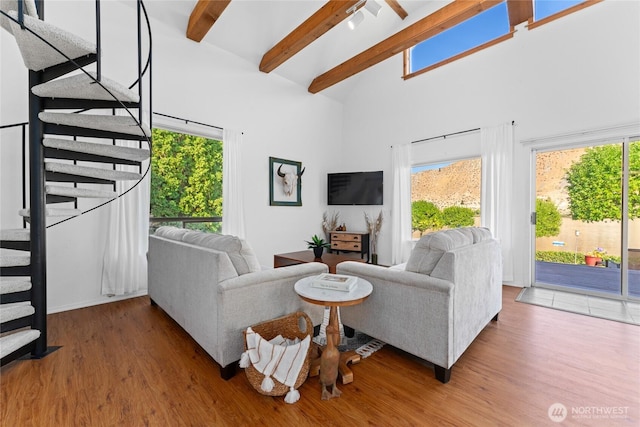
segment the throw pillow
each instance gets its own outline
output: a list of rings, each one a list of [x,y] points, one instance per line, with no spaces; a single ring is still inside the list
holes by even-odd
[[[240,238],[241,245],[242,245],[240,253],[242,255],[246,262],[250,272],[257,272],[262,270],[261,266],[252,248],[246,240]]]
[[[236,270],[238,275],[243,275],[251,271],[246,259],[241,252],[242,248],[242,244],[239,238],[235,236],[195,231],[190,231],[183,236],[182,242],[188,243],[220,251],[226,252]]]
[[[160,237],[161,237],[173,240],[181,241],[183,237],[189,230],[172,226],[160,226],[156,231],[154,235]]]
[[[473,238],[469,235],[456,229],[452,229],[428,234],[422,237],[417,243],[411,254],[405,270],[429,275],[433,270],[445,252],[455,248],[468,245],[473,243]]]

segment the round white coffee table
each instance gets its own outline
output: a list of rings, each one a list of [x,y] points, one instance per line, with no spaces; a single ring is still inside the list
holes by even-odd
[[[337,347],[340,339],[337,308],[341,306],[350,306],[360,304],[372,293],[373,287],[371,283],[364,279],[357,277],[357,282],[353,289],[349,292],[320,288],[312,287],[313,280],[318,276],[311,276],[298,280],[294,287],[297,294],[304,300],[310,303],[330,307],[329,323],[326,328],[327,344],[331,340],[333,346]],[[343,384],[347,384],[353,381],[353,372],[348,368],[347,363],[358,363],[361,357],[354,351],[348,351],[340,355],[339,370]],[[320,366],[320,358],[312,362],[309,375],[311,376],[318,375]]]

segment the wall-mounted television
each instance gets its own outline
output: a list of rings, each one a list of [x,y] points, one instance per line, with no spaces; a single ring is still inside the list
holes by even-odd
[[[383,205],[383,171],[376,171],[372,172],[328,173],[328,205]]]

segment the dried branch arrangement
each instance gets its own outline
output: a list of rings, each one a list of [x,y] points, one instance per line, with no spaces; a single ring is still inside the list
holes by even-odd
[[[335,230],[338,226],[339,212],[335,211],[330,214],[326,211],[323,213],[322,228],[328,242],[330,240],[329,236],[331,232]]]
[[[383,221],[383,213],[381,210],[375,220],[371,217],[365,212],[364,214],[365,220],[367,226],[367,230],[370,234],[371,252],[373,254],[377,254],[377,240]]]

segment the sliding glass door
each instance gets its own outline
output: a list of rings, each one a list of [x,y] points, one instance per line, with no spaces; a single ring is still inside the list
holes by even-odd
[[[627,138],[622,141],[554,150],[534,150],[536,175],[535,184],[535,211],[533,216],[535,232],[535,248],[534,275],[536,285],[559,288],[585,294],[604,295],[623,299],[640,297],[640,145],[637,138]]]

